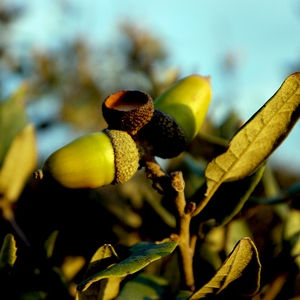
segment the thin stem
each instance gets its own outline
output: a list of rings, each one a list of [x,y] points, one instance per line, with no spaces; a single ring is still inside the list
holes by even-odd
[[[25,245],[29,247],[30,245],[30,244],[27,238],[24,233],[21,229],[17,223],[15,219],[14,213],[9,202],[6,198],[5,198],[1,200],[2,202],[2,215],[5,220],[9,222],[9,223],[12,227],[18,237],[23,241]]]

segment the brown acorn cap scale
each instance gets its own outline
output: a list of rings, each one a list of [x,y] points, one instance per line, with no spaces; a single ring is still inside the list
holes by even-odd
[[[139,162],[139,155],[138,150],[135,143],[129,134],[123,131],[106,129],[105,132],[110,139],[113,146],[115,159],[115,178],[112,184],[117,184],[125,182],[131,178],[134,175],[138,168]]]

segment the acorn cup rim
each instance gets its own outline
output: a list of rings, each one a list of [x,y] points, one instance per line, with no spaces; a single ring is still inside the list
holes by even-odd
[[[120,103],[118,102],[124,102],[128,101],[131,104],[135,104],[130,102],[133,102],[127,100],[132,100],[128,97],[129,95],[127,94],[141,94],[139,95],[144,97],[140,97],[134,100],[140,100],[135,102],[137,104],[136,108],[130,109],[131,110],[135,110],[139,108],[141,106],[147,103],[151,97],[146,93],[140,90],[121,90],[116,92],[109,95],[104,101],[104,105],[110,109],[119,110],[123,111],[123,109],[119,107]],[[117,103],[117,106],[113,105]],[[124,110],[127,111],[128,109]]]
[[[102,108],[102,114],[110,129],[115,129],[125,131],[132,135],[136,134],[136,133],[150,121],[153,115],[154,111],[154,102],[150,95],[142,91],[138,90],[121,90],[111,94],[103,101]]]

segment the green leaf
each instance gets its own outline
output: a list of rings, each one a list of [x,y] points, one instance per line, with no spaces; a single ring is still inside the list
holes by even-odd
[[[256,247],[250,238],[242,238],[236,245],[235,247],[223,264],[218,270],[213,278],[206,284],[192,295],[188,300],[193,300],[202,299],[215,296],[221,296],[220,299],[233,299],[237,296],[241,296],[248,297],[256,294],[260,285],[260,272],[261,268]]]
[[[0,155],[0,167],[2,164],[5,156],[14,138],[28,123],[28,119],[25,108],[25,99],[28,85],[24,84],[9,98],[4,101],[0,102]]]
[[[181,290],[176,296],[175,300],[185,300],[189,299],[189,298],[192,294],[192,292],[184,290]]]
[[[177,246],[177,242],[169,239],[160,243],[143,242],[138,244],[131,248],[132,253],[129,257],[122,261],[92,276],[86,279],[78,285],[78,290],[84,291],[94,282],[98,281],[104,278],[123,277],[136,272],[142,269],[148,265],[152,262],[172,253]]]
[[[87,269],[84,275],[84,279],[85,279],[94,275],[102,271],[108,267],[115,264],[119,262],[119,258],[111,244],[106,244],[101,247],[100,246],[91,259]]]
[[[235,135],[230,142],[228,150],[211,161],[207,166],[205,171],[205,175],[207,179],[207,188],[206,195],[212,195],[223,182],[230,182],[242,179],[256,171],[266,160],[286,137],[293,127],[298,119],[300,114],[300,73],[294,73],[287,78],[275,94]]]
[[[116,300],[129,300],[133,299],[135,300],[154,299],[152,300],[159,299],[170,299],[171,295],[167,280],[165,278],[155,275],[148,274],[144,273],[141,273],[132,280],[127,282],[122,289]]]
[[[4,241],[1,248],[0,255],[0,269],[11,269],[13,266],[15,262],[17,257],[16,254],[17,251],[16,244],[14,237],[12,234],[7,234],[4,239]]]
[[[119,292],[120,283],[123,279],[123,277],[118,277],[114,278],[106,278],[102,280],[96,281],[89,285],[84,287],[84,291],[77,290],[76,299],[81,300],[95,300],[100,299],[105,300],[114,299]],[[119,261],[118,257],[114,249],[111,245],[107,244],[98,248],[98,249],[93,256],[84,275],[84,279],[93,277],[98,273],[104,270],[108,267],[115,264]]]

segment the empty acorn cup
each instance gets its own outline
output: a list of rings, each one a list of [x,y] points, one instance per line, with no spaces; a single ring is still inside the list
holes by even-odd
[[[150,121],[153,115],[154,111],[154,104],[152,99],[147,93],[137,90],[123,90],[118,92],[111,94],[105,99],[102,105],[102,114],[108,125],[108,128],[113,129],[125,131],[132,135],[134,135],[145,125]]]

